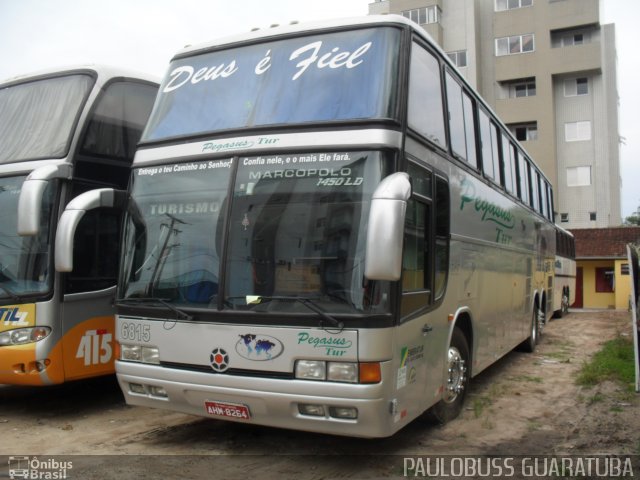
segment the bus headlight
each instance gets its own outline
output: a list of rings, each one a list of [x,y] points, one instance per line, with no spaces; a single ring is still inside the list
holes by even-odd
[[[23,328],[0,332],[0,346],[19,345],[36,342],[46,338],[51,333],[51,329],[48,327],[37,326],[39,327],[33,327]]]
[[[354,383],[358,382],[358,364],[351,362],[328,362],[327,369],[327,378],[329,381],[344,382]]]
[[[159,349],[156,347],[144,346],[136,345],[120,344],[120,360],[125,361],[153,364],[160,364],[159,355]]]
[[[295,377],[300,379],[317,380],[325,380],[326,376],[326,361],[301,360],[297,360],[295,368]]]
[[[379,362],[367,362],[363,363],[351,362],[330,362],[315,360],[298,360],[295,365],[295,378],[306,380],[324,380],[334,382],[370,384],[381,382],[381,367]]]

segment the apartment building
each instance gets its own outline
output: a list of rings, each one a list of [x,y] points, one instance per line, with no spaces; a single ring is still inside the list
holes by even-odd
[[[554,186],[556,222],[567,228],[597,228],[621,225],[621,186],[619,156],[618,101],[616,70],[615,26],[600,24],[600,0],[382,0],[369,4],[369,14],[399,13],[420,24],[449,55],[471,85],[479,91],[541,167]]]

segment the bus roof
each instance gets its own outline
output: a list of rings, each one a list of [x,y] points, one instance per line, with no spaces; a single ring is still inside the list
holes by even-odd
[[[300,23],[294,22],[287,25],[278,25],[264,29],[256,29],[249,32],[223,37],[199,44],[186,46],[175,54],[171,61],[183,58],[194,56],[214,50],[222,49],[238,44],[257,43],[299,33],[311,33],[315,31],[337,29],[343,27],[361,27],[387,25],[398,25],[411,28],[413,32],[427,41],[432,48],[439,52],[440,56],[452,70],[458,72],[460,78],[471,91],[475,92],[480,104],[493,115],[520,150],[526,153],[535,168],[545,180],[550,181],[534,159],[511,133],[494,110],[468,82],[445,52],[432,38],[427,31],[414,22],[401,15],[393,14],[386,15],[372,15],[356,17],[341,18]]]
[[[352,26],[362,26],[386,24],[402,24],[409,26],[418,27],[415,23],[400,15],[390,14],[392,15],[375,15],[334,19],[300,23],[296,22],[286,25],[279,25],[264,29],[256,29],[249,32],[223,37],[195,45],[187,45],[175,55],[174,59],[190,56],[238,43],[248,43],[266,40],[295,33],[306,33],[321,30]],[[424,29],[421,33],[430,38]]]
[[[66,66],[50,68],[21,75],[0,81],[0,88],[5,88],[9,86],[47,77],[76,73],[90,73],[96,76],[99,83],[103,83],[112,78],[128,78],[146,81],[157,84],[161,80],[156,76],[142,72],[124,68],[106,65],[91,64],[86,65]]]

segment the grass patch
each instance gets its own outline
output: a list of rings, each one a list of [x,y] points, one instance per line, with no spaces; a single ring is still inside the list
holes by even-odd
[[[489,398],[485,397],[479,397],[473,400],[473,409],[475,418],[480,418],[482,414],[486,407],[491,406],[492,402]]]
[[[598,393],[596,393],[596,394],[589,398],[587,402],[588,405],[592,405],[596,403],[599,403],[604,401],[604,397],[602,394]]]
[[[543,383],[543,377],[524,375],[521,375],[517,376],[511,377],[511,380],[525,382],[539,383]]]
[[[529,420],[527,423],[527,429],[530,433],[538,430],[542,427],[542,423],[536,420]]]
[[[617,381],[632,387],[635,381],[634,349],[632,340],[628,338],[618,337],[616,339],[606,342],[601,350],[595,354],[591,361],[583,365],[578,375],[576,382],[579,385],[590,387],[598,384],[606,380],[610,380]]]

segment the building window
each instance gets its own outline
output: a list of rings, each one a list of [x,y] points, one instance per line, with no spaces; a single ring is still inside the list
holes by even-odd
[[[610,267],[595,267],[596,292],[601,293],[610,293],[615,291],[614,284],[614,270]]]
[[[582,29],[567,30],[563,29],[551,31],[551,44],[552,48],[557,48],[575,46],[591,43],[592,35],[597,31],[593,28],[580,28]]]
[[[499,82],[500,90],[498,94],[500,98],[516,98],[534,96],[536,95],[536,81],[534,76],[529,78],[519,79]]]
[[[621,265],[621,275],[630,275],[630,270],[629,265],[628,263],[624,263],[622,264]]]
[[[596,221],[597,217],[597,216],[596,212],[590,212],[590,221]]]
[[[569,214],[567,213],[562,213],[561,212],[560,217],[562,223],[566,223],[569,222]]]
[[[509,130],[514,134],[518,141],[530,141],[538,139],[537,126],[537,122],[532,122],[524,124],[516,124],[508,125]]]
[[[467,54],[466,50],[459,50],[461,51],[456,51],[447,53],[448,56],[457,67],[466,67],[467,65]]]
[[[566,169],[567,175],[567,186],[571,187],[580,186],[587,186],[591,185],[591,166],[581,166],[579,167],[571,167]]]
[[[415,9],[404,11],[402,13],[403,16],[419,24],[427,24],[438,23],[440,19],[441,15],[440,9],[436,4],[431,6]]]
[[[496,56],[500,56],[509,55],[532,52],[534,51],[534,34],[523,34],[525,35],[520,35],[498,38],[495,40]]]
[[[573,122],[565,123],[565,142],[582,141],[587,141],[591,139],[591,121],[580,121],[578,122]]]
[[[496,0],[495,5],[495,11],[501,11],[515,9],[525,7],[532,6],[534,0]]]
[[[564,81],[564,97],[575,96],[588,95],[589,91],[588,82],[588,78],[584,77],[579,78],[575,78]]]
[[[562,46],[566,47],[567,46],[581,45],[585,43],[585,35],[582,33],[571,33],[573,34],[564,35],[562,38]]]

